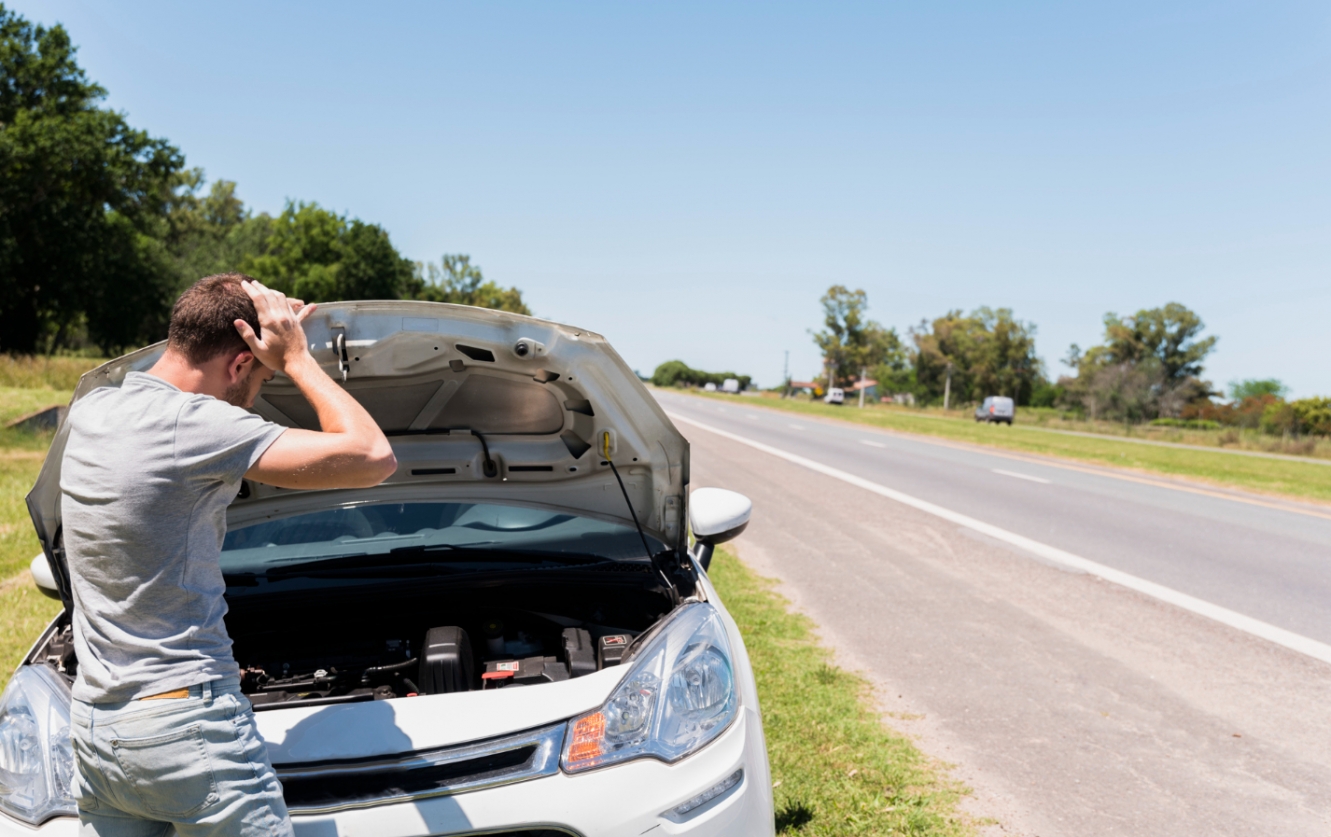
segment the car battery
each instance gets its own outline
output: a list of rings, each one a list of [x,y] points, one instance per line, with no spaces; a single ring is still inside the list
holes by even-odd
[[[609,666],[618,665],[623,659],[632,640],[632,636],[625,634],[612,634],[599,637],[597,644],[597,650],[598,668],[603,669]]]
[[[548,657],[531,657],[520,660],[499,660],[487,661],[485,665],[486,669],[482,676],[483,689],[501,688],[514,685],[533,685],[541,683],[562,681],[569,679],[568,667],[557,658]]]

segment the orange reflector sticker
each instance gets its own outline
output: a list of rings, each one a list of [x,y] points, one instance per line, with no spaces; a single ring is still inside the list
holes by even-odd
[[[598,712],[579,719],[574,726],[571,743],[568,754],[568,760],[573,763],[597,758],[603,754],[602,745],[605,729],[605,719],[602,713]]]

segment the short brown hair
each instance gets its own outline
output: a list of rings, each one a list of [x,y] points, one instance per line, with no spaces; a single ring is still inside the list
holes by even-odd
[[[256,334],[261,334],[255,305],[242,286],[242,282],[255,281],[249,276],[237,273],[210,275],[197,281],[179,297],[172,310],[168,334],[168,347],[185,356],[191,364],[201,365],[224,353],[238,353],[249,349],[234,325],[237,319],[246,321]]]

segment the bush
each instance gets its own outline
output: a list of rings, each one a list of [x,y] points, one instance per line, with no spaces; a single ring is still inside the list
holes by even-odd
[[[1202,419],[1191,419],[1157,418],[1150,422],[1150,426],[1200,430],[1219,430],[1222,425],[1217,421]]]
[[[1029,399],[1029,407],[1055,407],[1063,397],[1065,393],[1064,387],[1046,382],[1040,382],[1034,388]]]
[[[1264,432],[1275,435],[1308,435],[1331,436],[1331,397],[1301,399],[1291,402],[1278,402],[1267,405],[1261,416],[1260,426]]]

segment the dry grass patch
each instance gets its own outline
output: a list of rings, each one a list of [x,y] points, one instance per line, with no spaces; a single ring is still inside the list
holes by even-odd
[[[73,390],[84,373],[104,363],[105,359],[84,357],[35,355],[31,356],[0,354],[0,387],[15,388]]]

